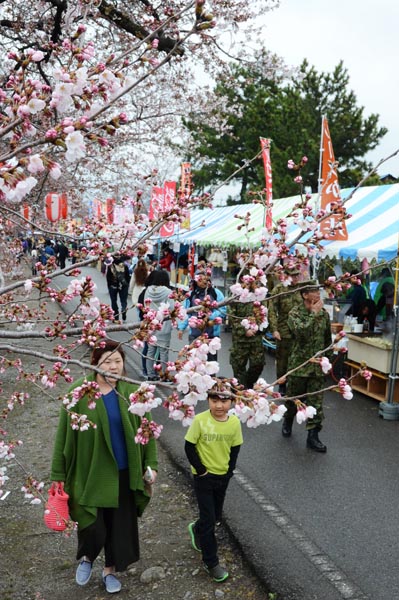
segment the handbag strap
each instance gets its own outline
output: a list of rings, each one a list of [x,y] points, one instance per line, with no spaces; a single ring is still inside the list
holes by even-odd
[[[66,494],[64,490],[64,483],[62,482],[52,482],[52,484],[49,491],[53,496],[57,495],[62,497]]]

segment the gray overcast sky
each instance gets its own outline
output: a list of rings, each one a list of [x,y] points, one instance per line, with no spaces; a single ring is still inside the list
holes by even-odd
[[[355,92],[359,105],[364,106],[365,117],[376,112],[380,117],[379,123],[389,130],[377,149],[366,157],[375,165],[380,158],[385,158],[399,148],[399,120],[398,116],[399,94],[399,0],[280,0],[280,7],[266,14],[264,34],[266,47],[281,56],[291,65],[299,65],[305,57],[318,71],[331,72],[342,58],[350,78],[349,87]],[[399,177],[399,154],[379,168],[380,175],[390,173]]]

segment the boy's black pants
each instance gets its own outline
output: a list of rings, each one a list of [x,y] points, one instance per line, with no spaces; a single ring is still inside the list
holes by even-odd
[[[196,522],[194,528],[196,534],[198,534],[202,553],[202,558],[207,567],[212,568],[219,563],[217,552],[217,544],[215,534],[215,523],[221,520],[224,501],[226,492],[230,479],[230,475],[220,475],[208,474],[202,477],[198,476],[194,476],[194,489],[196,494],[199,510],[199,518]]]

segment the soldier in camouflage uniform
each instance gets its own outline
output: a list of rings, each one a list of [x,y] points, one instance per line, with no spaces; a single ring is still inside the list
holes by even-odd
[[[332,340],[330,319],[321,299],[319,288],[314,285],[301,290],[303,301],[302,305],[291,310],[288,316],[288,326],[293,337],[291,350],[288,363],[288,370],[298,367],[311,358],[318,352],[329,346]],[[307,420],[306,427],[308,431],[307,445],[310,449],[320,452],[326,452],[327,448],[318,438],[318,434],[322,427],[323,416],[323,393],[319,392],[324,386],[325,379],[319,363],[320,357],[306,364],[288,376],[287,394],[290,398],[314,392],[318,393],[300,398],[306,405],[314,407],[317,411],[315,418]],[[282,435],[288,438],[291,434],[293,421],[297,410],[295,403],[291,400],[286,400],[287,409],[283,423]],[[332,350],[325,355],[332,359]]]
[[[264,348],[262,340],[263,334],[259,331],[255,332],[244,328],[240,323],[244,319],[253,316],[253,302],[246,303],[232,303],[228,308],[228,314],[229,324],[232,330],[232,345],[230,351],[230,363],[232,367],[234,375],[238,382],[248,389],[252,388],[262,373],[265,361]]]
[[[269,331],[271,331],[276,342],[276,373],[277,379],[282,378],[287,371],[288,359],[292,345],[292,335],[288,327],[287,321],[288,315],[291,309],[302,304],[302,300],[299,291],[294,291],[299,284],[300,273],[299,269],[294,269],[286,270],[286,274],[291,276],[291,284],[287,286],[280,283],[273,288],[268,305],[268,309]],[[279,384],[279,392],[284,395],[286,392],[286,383]]]

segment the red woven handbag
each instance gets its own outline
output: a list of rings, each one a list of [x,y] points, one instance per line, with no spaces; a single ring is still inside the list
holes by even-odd
[[[67,522],[70,520],[68,504],[69,495],[64,491],[63,482],[53,482],[48,492],[48,500],[46,504],[44,516],[44,522],[47,527],[55,531],[64,531],[67,526]]]

